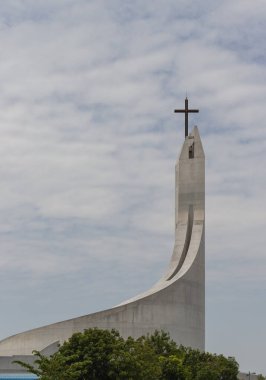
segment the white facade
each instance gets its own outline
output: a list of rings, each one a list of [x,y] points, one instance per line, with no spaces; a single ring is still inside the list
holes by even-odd
[[[9,337],[0,342],[0,356],[25,355],[31,355],[33,350],[38,350],[44,353],[51,353],[56,350],[58,342],[62,343],[74,333],[92,327],[106,328],[108,329],[115,328],[125,337],[130,336],[135,337],[152,332],[156,329],[162,329],[170,333],[171,338],[179,344],[204,350],[205,346],[205,239],[205,158],[198,130],[195,126],[192,132],[185,140],[178,160],[176,164],[176,183],[175,240],[174,249],[168,270],[161,280],[148,291],[117,306],[107,310],[48,325]]]

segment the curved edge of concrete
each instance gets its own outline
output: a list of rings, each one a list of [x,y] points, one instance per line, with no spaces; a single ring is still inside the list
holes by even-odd
[[[0,341],[0,356],[21,355],[31,355],[33,350],[38,350],[45,353],[56,351],[55,346],[57,342],[63,343],[75,332],[91,327],[108,328],[117,328],[123,337],[131,336],[136,337],[152,332],[156,329],[166,330],[177,343],[204,350],[205,341],[205,280],[204,257],[205,200],[204,153],[197,128],[194,128],[193,132],[187,137],[183,145],[179,159],[176,165],[176,227],[174,251],[166,274],[149,290],[110,309],[48,325],[17,334]],[[193,145],[193,157],[189,154]]]

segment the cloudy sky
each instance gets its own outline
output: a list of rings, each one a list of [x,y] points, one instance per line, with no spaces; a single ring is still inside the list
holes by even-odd
[[[111,307],[153,285],[164,271],[172,252],[174,237],[174,166],[184,137],[183,116],[174,114],[174,108],[183,106],[187,91],[191,107],[201,110],[190,118],[190,127],[198,124],[203,142],[206,156],[206,345],[208,351],[235,356],[243,370],[266,373],[265,349],[266,335],[266,226],[265,217],[266,127],[266,48],[266,0],[260,0],[129,0],[2,0],[0,4],[0,243],[1,298],[0,338],[31,328]]]

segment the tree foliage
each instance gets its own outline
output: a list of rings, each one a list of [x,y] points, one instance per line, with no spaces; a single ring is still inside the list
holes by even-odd
[[[36,374],[40,380],[237,380],[238,364],[233,358],[227,358],[222,355],[215,355],[179,346],[171,339],[167,333],[157,331],[153,334],[135,339],[131,338],[123,339],[116,330],[103,330],[94,328],[86,330],[82,333],[76,333],[59,348],[58,352],[49,357],[45,357],[39,352],[33,352],[36,358],[34,367],[22,362],[17,362],[30,372]]]

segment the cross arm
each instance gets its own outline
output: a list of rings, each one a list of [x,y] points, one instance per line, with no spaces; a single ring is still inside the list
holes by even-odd
[[[200,111],[195,109],[194,109],[191,109],[187,110],[174,110],[175,113],[184,113],[188,112],[189,113],[194,112],[192,113],[197,113]]]

